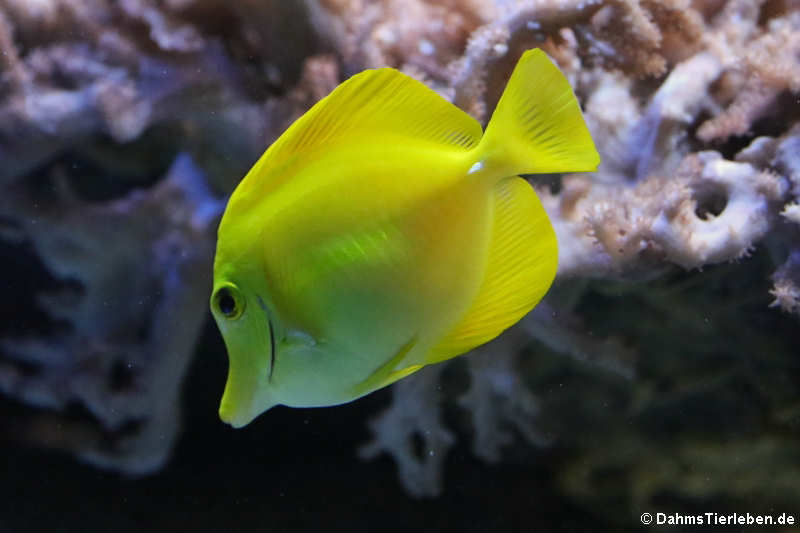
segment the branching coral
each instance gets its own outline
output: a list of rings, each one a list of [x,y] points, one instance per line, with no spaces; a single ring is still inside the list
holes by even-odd
[[[775,106],[776,99],[785,91],[800,92],[800,68],[797,63],[800,52],[800,13],[794,12],[769,20],[765,29],[756,24],[761,2],[732,2],[716,24],[716,30],[709,39],[710,48],[726,66],[726,70],[718,85],[715,98],[723,108],[719,114],[700,125],[696,135],[704,142],[746,134],[757,120],[776,111]],[[727,23],[728,17],[736,16],[741,22],[735,25]]]
[[[490,345],[478,350],[468,361],[471,388],[458,401],[459,406],[472,415],[472,426],[475,432],[473,450],[476,455],[491,463],[501,461],[503,449],[515,440],[514,433],[519,433],[525,441],[534,446],[542,446],[548,444],[549,440],[535,425],[535,420],[539,410],[538,401],[532,393],[525,385],[519,371],[515,368],[516,358],[513,346],[520,346],[520,337],[510,333],[497,343],[503,342],[505,346]]]
[[[223,204],[210,193],[207,175],[182,148],[167,131],[179,129],[204,105],[220,105],[237,91],[221,74],[227,62],[218,45],[207,43],[189,26],[143,2],[108,3],[61,0],[30,2],[10,0],[0,3],[0,45],[5,63],[0,82],[0,181],[4,188],[1,202],[3,249],[28,250],[29,293],[6,316],[32,315],[47,326],[23,327],[7,322],[1,333],[0,386],[4,395],[37,408],[31,418],[7,420],[16,438],[68,450],[89,461],[129,472],[150,472],[164,464],[180,430],[179,401],[180,385],[205,316],[214,226]],[[222,113],[220,118],[205,121],[213,132],[224,128],[229,117]],[[142,20],[149,26],[147,34],[140,31]],[[235,149],[236,142],[221,143]]]
[[[477,26],[491,18],[494,8],[491,4],[469,0],[436,2],[425,0],[368,2],[361,0],[322,0],[308,2],[317,17],[317,25],[326,38],[342,56],[347,71],[355,72],[364,68],[391,65],[441,78],[448,63],[458,58],[468,37]]]
[[[185,154],[177,158],[163,181],[151,189],[108,204],[90,205],[77,198],[57,168],[53,172],[56,195],[43,199],[38,191],[22,184],[7,190],[0,205],[3,219],[14,221],[16,237],[30,243],[48,271],[58,279],[70,282],[55,290],[31,295],[55,322],[70,325],[66,331],[57,330],[45,338],[15,334],[2,341],[3,358],[0,362],[0,391],[49,412],[78,408],[85,416],[63,420],[46,413],[17,423],[18,436],[69,449],[87,460],[131,472],[148,472],[162,465],[178,433],[180,384],[205,315],[205,299],[213,249],[209,236],[222,205],[208,191],[203,174]]]
[[[544,201],[555,220],[559,241],[566,244],[560,250],[560,276],[608,276],[641,266],[640,260],[649,268],[653,261],[669,261],[687,269],[733,259],[743,256],[769,230],[769,203],[781,199],[785,190],[785,182],[771,173],[759,171],[749,164],[726,161],[717,152],[701,152],[687,157],[669,180],[655,175],[628,188],[594,185],[585,177],[575,176],[565,180],[561,194],[554,195],[543,192]]]
[[[796,6],[780,9],[757,2],[530,2],[499,3],[488,22],[473,32],[461,58],[451,63],[444,78],[438,70],[424,70],[422,77],[484,123],[516,58],[526,47],[541,46],[556,59],[585,103],[587,121],[604,160],[597,174],[560,177],[551,188],[539,186],[539,194],[552,219],[560,242],[558,282],[567,287],[581,279],[629,280],[658,279],[676,266],[689,269],[745,258],[764,240],[793,245],[782,220],[796,216],[796,153],[791,128],[799,116],[791,110],[765,126],[758,120],[775,115],[783,93],[798,91],[794,80],[798,72]],[[480,354],[467,357],[472,385],[456,404],[470,414],[475,425],[475,454],[492,461],[511,444],[497,424],[509,415],[495,406],[517,404],[514,424],[529,443],[540,445],[534,419],[536,402],[526,389],[517,389],[520,338],[513,349],[499,341],[484,348],[497,371],[482,366]],[[639,359],[647,346],[627,347],[611,337],[584,340],[575,303],[581,300],[579,288],[552,293],[547,302],[523,321],[523,331],[549,348],[575,356],[591,353],[607,368],[617,369],[630,380],[634,375],[627,361]],[[774,276],[776,304],[787,310],[797,310],[797,278],[791,258]],[[731,137],[761,133],[750,146],[721,143]],[[395,446],[384,446],[403,465],[416,459]],[[411,491],[419,494],[418,483],[402,477]],[[407,400],[396,391],[394,408]],[[557,320],[546,314],[558,309]]]
[[[418,497],[437,495],[441,490],[441,467],[455,439],[452,433],[442,424],[438,386],[439,375],[443,369],[441,365],[427,369],[412,380],[403,380],[393,389],[394,403],[380,417],[371,421],[370,426],[375,438],[359,450],[359,457],[370,460],[387,451],[397,459],[399,479],[411,493]]]
[[[779,306],[783,311],[800,313],[800,251],[794,251],[784,264],[773,274],[774,287],[771,292],[775,299],[772,305]]]

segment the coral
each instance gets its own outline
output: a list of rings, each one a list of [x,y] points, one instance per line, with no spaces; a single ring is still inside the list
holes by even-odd
[[[485,346],[475,350],[476,354],[468,360],[470,390],[458,399],[458,405],[471,415],[474,432],[473,452],[479,457],[489,462],[499,462],[502,457],[502,450],[515,440],[514,433],[518,433],[528,443],[534,446],[543,446],[549,443],[549,439],[541,433],[535,425],[535,420],[539,410],[538,401],[531,391],[525,386],[519,373],[515,367],[516,360],[513,345],[519,346],[519,336],[510,333],[493,345]],[[498,343],[506,345],[501,347]]]
[[[224,204],[210,191],[211,172],[197,167],[209,154],[195,132],[201,124],[225,155],[251,155],[258,121],[242,120],[236,115],[253,104],[235,99],[240,90],[224,75],[230,64],[218,43],[204,37],[191,24],[144,1],[112,3],[57,0],[34,2],[9,0],[0,3],[0,44],[4,63],[0,84],[0,182],[4,189],[0,204],[3,249],[20,264],[16,275],[24,280],[13,308],[3,309],[4,327],[0,333],[0,388],[5,396],[36,408],[28,418],[6,418],[2,430],[18,439],[71,452],[92,463],[132,473],[152,472],[164,464],[180,432],[179,387],[205,318],[215,222]],[[233,127],[234,123],[245,139],[217,134]],[[197,116],[208,107],[213,116]],[[233,167],[241,173],[246,162]]]
[[[649,268],[647,259],[670,262],[688,269],[742,257],[769,229],[769,203],[782,199],[786,188],[784,181],[771,173],[758,170],[750,164],[726,161],[716,152],[709,151],[688,155],[668,180],[656,174],[625,189],[613,186],[594,185],[584,176],[575,176],[565,180],[559,196],[542,191],[543,200],[556,223],[559,242],[566,243],[560,250],[559,275],[564,276],[604,276],[638,268]],[[636,266],[641,261],[647,266]]]
[[[786,261],[773,275],[774,287],[770,292],[776,298],[771,306],[779,306],[783,311],[800,313],[800,250],[795,250]]]
[[[9,308],[3,316],[24,316],[0,331],[0,385],[5,396],[36,408],[29,420],[11,420],[16,438],[72,452],[93,463],[131,473],[153,472],[165,462],[181,430],[178,392],[206,313],[216,221],[225,203],[220,193],[229,192],[266,144],[339,82],[339,67],[329,55],[311,55],[315,41],[301,4],[273,2],[228,5],[216,0],[177,1],[127,0],[120,2],[60,0],[0,1],[0,130],[2,245],[19,258],[21,275],[30,277],[30,297],[21,312]],[[303,42],[287,52],[276,51],[274,41],[289,32]],[[282,25],[279,14],[297,21]]]
[[[58,279],[70,282],[28,296],[46,310],[50,321],[69,325],[69,329],[56,328],[45,338],[18,333],[1,341],[4,358],[0,360],[0,391],[48,412],[15,424],[18,438],[46,441],[48,445],[73,451],[85,460],[134,473],[150,472],[163,464],[178,434],[180,384],[206,313],[204,292],[209,284],[213,248],[210,238],[212,225],[223,205],[210,194],[203,174],[187,155],[178,155],[164,179],[153,189],[100,205],[88,203],[75,196],[61,168],[52,170],[54,193],[43,198],[40,191],[23,182],[7,190],[0,204],[2,218],[13,221],[17,238],[30,245],[49,273]],[[77,407],[84,415],[77,419],[55,417],[48,413]]]
[[[362,459],[371,459],[386,451],[396,458],[400,480],[410,493],[418,497],[434,496],[441,492],[441,467],[454,440],[453,434],[442,425],[438,381],[443,367],[439,365],[431,367],[420,373],[412,380],[401,380],[392,391],[394,399],[391,407],[378,418],[371,421],[369,425],[375,436],[374,440],[360,448],[359,455]],[[420,441],[418,446],[414,438]]]
[[[727,67],[724,78],[720,82],[719,94],[715,95],[720,105],[727,105],[723,112],[701,124],[697,132],[698,138],[705,142],[746,134],[754,122],[774,111],[774,102],[785,91],[800,92],[800,68],[797,64],[797,57],[800,52],[800,13],[795,12],[788,15],[770,20],[765,31],[758,28],[751,17],[758,15],[758,2],[748,3],[734,3],[730,9],[748,17],[751,23],[738,25],[736,32],[719,31],[711,37],[711,48],[721,59]]]
[[[437,77],[444,77],[447,64],[460,56],[467,39],[477,26],[491,18],[494,8],[493,4],[468,0],[461,2],[454,1],[434,2],[425,0],[366,2],[362,0],[322,0],[309,3],[318,18],[317,25],[325,37],[341,55],[346,71],[353,73],[368,67],[391,65],[419,71]]]
[[[499,340],[465,358],[471,382],[466,392],[446,399],[470,417],[474,454],[493,462],[508,449],[551,442],[550,433],[539,427],[547,409],[519,380],[526,359],[519,350],[527,341],[613,372],[625,381],[621,388],[635,388],[641,378],[636,370],[651,347],[616,338],[614,333],[588,339],[582,332],[588,326],[577,303],[586,297],[586,279],[633,283],[668,277],[675,267],[692,270],[732,261],[743,262],[765,241],[774,249],[797,248],[783,221],[797,218],[797,157],[795,129],[799,114],[784,109],[786,92],[796,93],[798,18],[797,6],[735,1],[723,2],[499,2],[486,23],[473,31],[461,56],[444,69],[425,68],[410,55],[394,62],[403,66],[410,57],[414,72],[485,124],[516,58],[524,49],[539,45],[558,61],[585,106],[585,115],[604,161],[596,174],[553,177],[537,188],[560,239],[557,288],[517,329],[508,345]],[[775,305],[787,310],[797,310],[796,251],[773,276]],[[376,438],[407,472],[416,458],[396,442],[388,443]],[[414,400],[395,391],[391,412]],[[419,495],[419,482],[402,477],[411,492]],[[408,32],[407,50],[420,36]],[[395,428],[393,438],[408,439],[409,435]],[[381,43],[367,40],[364,47],[380,49]],[[648,295],[645,301],[660,308],[659,300]],[[680,307],[663,311],[671,315],[687,311]],[[515,426],[514,439],[502,428]],[[648,288],[631,289],[637,297]]]

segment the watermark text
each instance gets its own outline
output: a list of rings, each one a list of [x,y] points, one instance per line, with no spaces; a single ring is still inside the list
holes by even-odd
[[[667,513],[661,512],[652,513],[646,512],[641,514],[640,519],[642,524],[647,525],[672,526],[683,525],[705,525],[718,526],[739,525],[746,526],[751,525],[755,526],[772,525],[793,525],[799,523],[793,514],[785,513],[763,514],[743,513],[724,513],[708,512],[696,514]]]

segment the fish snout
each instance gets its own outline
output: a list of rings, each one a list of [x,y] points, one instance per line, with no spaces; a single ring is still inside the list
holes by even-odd
[[[222,421],[236,428],[240,428],[248,424],[259,415],[270,408],[276,405],[269,391],[248,379],[243,380],[237,379],[233,376],[229,376],[219,408],[219,415]]]
[[[256,415],[251,415],[248,413],[243,413],[240,409],[236,409],[230,402],[226,402],[223,400],[220,405],[219,412],[220,419],[234,428],[240,428],[246,425],[254,419]]]

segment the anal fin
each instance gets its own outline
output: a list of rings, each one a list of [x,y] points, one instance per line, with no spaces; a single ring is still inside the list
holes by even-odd
[[[496,185],[493,191],[493,225],[484,280],[471,307],[456,326],[433,348],[424,361],[428,364],[452,358],[492,339],[519,320],[537,304],[547,291],[555,276],[558,256],[556,236],[545,211],[531,185],[523,179],[515,176],[503,180]]]

